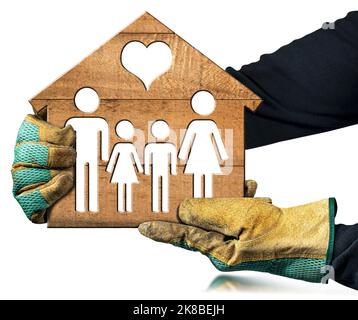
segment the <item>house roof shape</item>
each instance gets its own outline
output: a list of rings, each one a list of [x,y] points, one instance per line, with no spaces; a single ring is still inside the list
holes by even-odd
[[[50,105],[50,100],[73,100],[76,93],[80,88],[90,87],[96,90],[101,100],[141,99],[152,100],[150,99],[176,100],[191,99],[192,95],[199,90],[206,90],[212,93],[216,100],[239,100],[254,112],[262,100],[254,93],[192,46],[147,12],[144,14],[58,79],[30,100],[35,112],[38,112]],[[154,42],[159,41],[166,43],[171,49],[173,58],[172,65],[169,70],[154,80],[147,91],[141,80],[125,69],[121,63],[120,56],[125,45],[132,41],[138,41],[147,46]]]

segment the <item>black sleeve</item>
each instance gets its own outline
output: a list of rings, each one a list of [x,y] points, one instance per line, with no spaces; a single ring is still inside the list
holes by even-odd
[[[261,97],[263,101],[255,113],[245,110],[245,143],[247,149],[258,147],[277,142],[332,130],[358,123],[358,11],[349,13],[344,19],[336,21],[333,29],[321,29],[312,33],[281,48],[274,53],[263,55],[259,61],[242,67],[239,72],[229,67],[227,71]],[[335,240],[332,264],[335,270],[335,280],[349,287],[358,289],[358,224],[353,226],[335,225]]]
[[[348,226],[339,224],[335,226],[335,238],[333,256],[332,264],[335,272],[335,280],[340,283],[344,285],[358,290],[358,224]]]
[[[344,19],[336,21],[333,25],[334,29],[320,29],[279,49],[275,53],[262,55],[259,61],[243,66],[238,72],[229,66],[227,71],[261,97],[263,102],[254,114],[246,109],[245,120],[245,144],[248,149],[290,139],[327,131],[351,125],[358,123],[358,11],[349,13]]]

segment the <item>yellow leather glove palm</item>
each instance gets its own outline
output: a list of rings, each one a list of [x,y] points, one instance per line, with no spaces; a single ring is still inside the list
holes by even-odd
[[[325,266],[330,264],[333,249],[334,227],[334,218],[336,210],[336,201],[332,198],[292,208],[281,209],[261,199],[249,198],[238,198],[234,199],[186,199],[179,207],[179,218],[184,224],[157,221],[141,223],[138,230],[144,235],[156,241],[168,243],[190,250],[199,251],[208,257],[217,269],[224,271],[232,271],[245,270],[260,271],[313,282],[320,282],[326,273]]]

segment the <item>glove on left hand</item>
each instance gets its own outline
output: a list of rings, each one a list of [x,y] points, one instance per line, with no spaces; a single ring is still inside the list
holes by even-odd
[[[53,126],[33,115],[27,115],[19,130],[16,143],[14,160],[12,168],[13,186],[13,193],[15,198],[19,203],[27,217],[34,223],[44,223],[46,219],[45,215],[46,209],[68,192],[73,187],[73,171],[72,167],[75,163],[76,157],[76,153],[73,146],[75,139],[75,133],[72,127],[68,126],[63,129]]]

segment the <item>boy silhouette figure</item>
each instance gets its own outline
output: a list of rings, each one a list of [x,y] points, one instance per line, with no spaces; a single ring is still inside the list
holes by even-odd
[[[170,173],[176,176],[177,154],[176,148],[172,143],[164,142],[160,142],[156,142],[147,144],[144,150],[144,174],[148,175],[152,174],[152,212],[169,212],[169,165],[170,167]],[[154,138],[158,140],[164,140],[169,136],[170,130],[168,124],[162,120],[156,120],[151,127],[151,132]],[[160,186],[162,191],[161,196],[161,210],[159,210],[159,190]],[[161,181],[161,186],[159,183],[159,178]],[[150,173],[150,165],[152,169]]]

